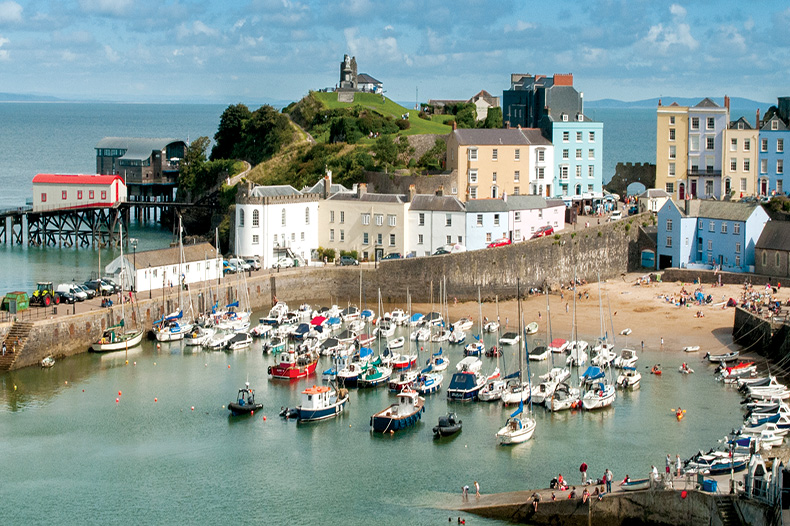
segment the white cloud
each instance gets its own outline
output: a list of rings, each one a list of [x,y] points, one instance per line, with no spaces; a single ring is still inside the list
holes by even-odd
[[[232,30],[235,31],[241,29],[246,23],[246,19],[240,19],[232,26]]]
[[[0,60],[8,60],[9,58],[9,54],[8,50],[6,50],[0,49],[0,56]],[[0,37],[0,48],[4,45],[10,42],[8,38]]]
[[[678,4],[673,4],[670,6],[670,10],[671,14],[679,18],[685,18],[687,11],[686,9]]]
[[[719,37],[723,39],[727,46],[731,46],[741,53],[745,53],[747,50],[747,46],[745,38],[743,37],[735,26],[723,26],[718,33]]]
[[[519,32],[524,31],[530,29],[534,29],[537,27],[534,23],[522,21],[523,20],[518,20],[515,25],[506,24],[504,27],[504,32],[506,33],[515,32]]]
[[[16,2],[10,1],[0,2],[0,23],[7,22],[18,22],[22,20],[22,6]]]
[[[96,14],[118,16],[124,15],[130,13],[133,5],[133,0],[80,0],[80,6],[82,10],[90,14]]]
[[[379,60],[390,62],[398,62],[402,60],[409,61],[408,57],[405,57],[399,49],[397,39],[394,37],[370,38],[366,36],[359,36],[357,28],[346,28],[344,34],[348,50],[353,55],[360,55],[364,53],[365,58],[369,61],[373,62]]]
[[[120,58],[119,54],[108,45],[105,45],[104,48],[105,55],[108,61],[111,62],[117,62],[121,59]]]
[[[641,41],[643,47],[647,47],[649,51],[656,52],[661,55],[666,55],[679,50],[686,51],[691,51],[696,50],[699,46],[699,42],[692,36],[690,26],[684,20],[686,13],[686,9],[676,3],[670,7],[670,11],[674,19],[670,24],[665,25],[660,23],[650,27],[647,34]]]
[[[219,32],[215,29],[211,28],[201,21],[193,21],[191,25],[182,23],[177,30],[177,34],[179,38],[183,38],[200,35],[212,37],[218,36]]]

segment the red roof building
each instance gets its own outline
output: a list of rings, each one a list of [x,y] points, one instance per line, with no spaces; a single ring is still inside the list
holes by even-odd
[[[117,175],[50,174],[37,174],[33,179],[33,212],[39,212],[85,208],[110,207],[127,200],[127,189],[122,177]]]

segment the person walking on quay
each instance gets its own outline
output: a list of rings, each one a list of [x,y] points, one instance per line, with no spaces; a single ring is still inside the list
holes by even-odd
[[[588,467],[586,463],[582,462],[580,466],[580,470],[582,479],[582,485],[586,485],[587,477],[587,471]]]
[[[681,476],[682,466],[681,460],[679,456],[680,455],[676,455],[676,476],[680,477]]]
[[[605,472],[605,476],[606,488],[607,493],[611,492],[611,487],[613,478],[613,474],[609,468],[607,468]]]
[[[671,458],[669,454],[667,454],[665,463],[666,463],[665,471],[668,479],[671,473],[671,465],[672,463]]]
[[[474,484],[476,492],[476,498],[479,498],[480,496],[480,487],[478,482],[474,480]]]

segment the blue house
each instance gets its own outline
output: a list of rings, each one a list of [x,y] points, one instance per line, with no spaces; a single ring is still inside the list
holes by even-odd
[[[737,272],[754,272],[755,258],[755,246],[769,217],[760,204],[728,202],[709,200],[685,200],[681,208],[669,199],[658,212],[657,239],[657,269],[672,267],[710,269],[717,267],[724,271]]]
[[[466,201],[466,246],[468,250],[476,250],[486,248],[488,244],[499,239],[508,238],[509,224],[509,210],[507,202],[502,199],[482,199]]]
[[[790,103],[790,97],[779,97],[778,111],[765,119],[759,131],[759,141],[758,194],[763,196],[784,194],[788,192],[784,187],[784,167],[788,158],[788,151],[785,147],[786,143],[790,147]]]
[[[593,122],[581,113],[572,116],[562,113],[557,121],[549,115],[545,117],[541,126],[550,130],[551,140],[555,147],[555,161],[556,165],[553,196],[557,197],[572,196],[581,196],[585,194],[602,193],[603,122]]]

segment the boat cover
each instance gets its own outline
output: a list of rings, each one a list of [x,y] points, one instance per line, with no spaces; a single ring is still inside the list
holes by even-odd
[[[594,366],[588,367],[581,376],[590,380],[594,380],[606,377],[604,372],[601,368]]]
[[[475,388],[477,384],[476,377],[474,374],[466,372],[460,372],[454,374],[451,380],[450,384],[449,389],[464,390],[471,390]]]

